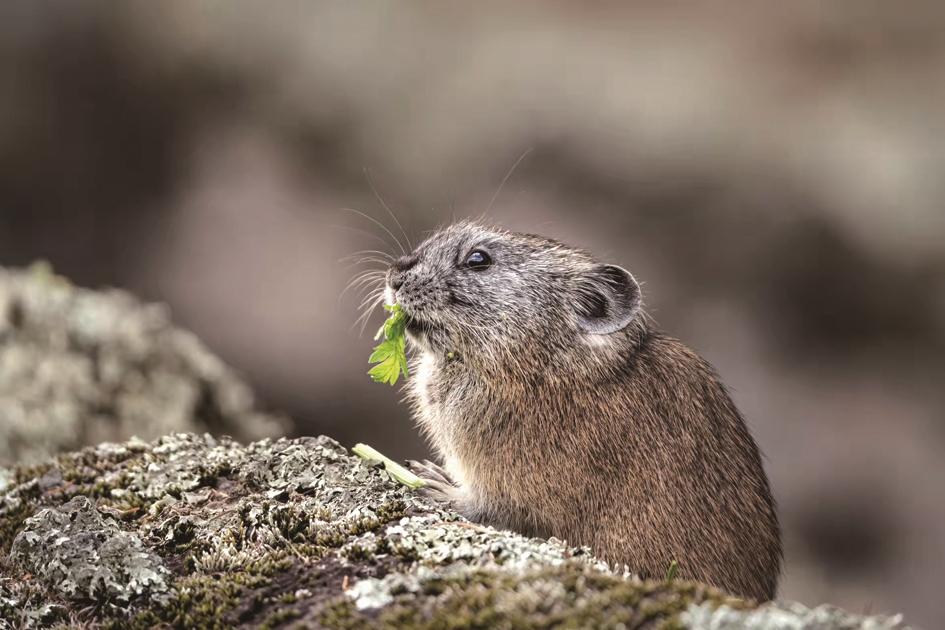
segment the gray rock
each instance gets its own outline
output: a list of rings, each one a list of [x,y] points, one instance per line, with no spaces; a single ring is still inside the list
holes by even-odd
[[[0,465],[39,461],[47,456],[105,440],[127,439],[136,434],[148,440],[175,431],[208,431],[248,440],[284,434],[286,422],[258,411],[250,389],[191,334],[172,326],[164,306],[142,304],[127,293],[116,290],[94,291],[76,288],[41,263],[26,271],[0,269]]]
[[[780,602],[760,607],[754,610],[737,610],[726,606],[716,607],[701,605],[692,607],[679,617],[684,627],[694,630],[904,630],[908,627],[903,622],[902,615],[865,617],[851,614],[835,607],[825,605],[814,608],[809,608],[794,602]]]
[[[190,628],[303,626],[330,628],[547,627],[580,628],[660,627],[729,628],[897,628],[887,620],[783,604],[759,608],[704,585],[677,581],[643,581],[592,556],[589,551],[554,540],[531,539],[467,522],[452,511],[393,481],[379,464],[361,461],[328,437],[264,440],[247,445],[207,435],[173,434],[151,442],[104,443],[34,467],[12,469],[11,486],[0,494],[0,609],[6,617],[42,627],[66,620],[91,627],[150,628],[159,625]]]

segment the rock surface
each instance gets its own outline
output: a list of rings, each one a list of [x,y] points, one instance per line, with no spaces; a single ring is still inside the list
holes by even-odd
[[[0,271],[0,630],[25,627],[146,628],[318,627],[323,628],[483,628],[487,627],[779,629],[828,628],[884,630],[904,627],[899,618],[860,617],[827,607],[811,609],[790,602],[758,607],[703,585],[677,581],[643,582],[559,541],[532,539],[471,524],[449,510],[392,481],[380,464],[361,461],[328,437],[239,442],[209,435],[229,433],[246,440],[283,433],[285,424],[256,410],[250,390],[190,334],[172,327],[162,307],[143,305],[121,291],[96,292],[78,289],[40,265],[27,272]],[[137,435],[158,440],[134,438],[76,450],[81,444]],[[73,451],[42,461],[47,454]]]
[[[34,462],[54,454],[107,440],[124,439],[137,435],[149,440],[174,431],[209,431],[246,440],[285,434],[285,422],[256,409],[250,389],[191,334],[171,326],[166,309],[159,305],[144,305],[128,294],[119,290],[93,291],[75,287],[41,263],[26,271],[0,269],[0,465],[16,462]]]
[[[862,618],[830,609],[810,610],[796,604],[757,608],[706,586],[683,582],[642,582],[595,559],[587,550],[477,526],[390,479],[380,464],[363,462],[328,437],[264,440],[247,445],[206,435],[175,434],[150,442],[105,443],[31,467],[7,470],[8,486],[0,499],[0,627],[38,627],[62,624],[109,628],[192,627],[457,628],[465,627],[750,628],[901,628],[900,619]]]

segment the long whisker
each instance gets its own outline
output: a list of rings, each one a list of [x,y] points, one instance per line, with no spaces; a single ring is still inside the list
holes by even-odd
[[[350,226],[335,224],[329,224],[327,227],[338,229],[346,230],[367,236],[378,241],[386,247],[390,247],[390,243],[376,234],[360,228]]]
[[[377,250],[369,250],[359,250],[339,259],[339,263],[345,261],[360,255],[378,255],[384,260],[393,261],[394,257],[389,253]]]
[[[378,290],[374,285],[368,285],[370,286],[359,287],[357,291],[362,292],[367,288],[368,294],[372,295]],[[351,287],[347,287],[338,297],[338,302],[340,306],[341,301],[350,288]],[[361,312],[361,308],[359,305],[357,312]],[[359,294],[358,299],[362,298]]]
[[[363,309],[372,304],[375,300],[379,298],[383,298],[383,291],[382,287],[378,287],[375,291],[365,297],[360,304],[359,309]]]
[[[365,213],[352,208],[342,208],[342,210],[354,213],[362,217],[367,219],[379,227],[393,239],[402,254],[406,255],[406,251],[403,244],[400,241],[385,225],[376,219]]]
[[[373,285],[382,286],[386,274],[382,272],[371,271],[360,274],[350,281],[339,295],[338,299],[339,303],[343,298],[351,289],[355,289],[359,291],[365,287]]]
[[[382,285],[385,279],[385,274],[373,274],[366,276],[360,276],[352,281],[351,286],[359,289],[362,287],[373,284],[380,286]]]
[[[365,168],[364,172],[369,185],[374,195],[382,206],[396,223],[400,230],[410,250],[414,249],[403,226],[389,206],[383,199],[377,190],[369,169]]]
[[[383,288],[379,288],[375,297],[363,307],[363,311],[353,325],[354,327],[360,323],[360,329],[359,334],[363,336],[365,327],[376,307],[382,304],[384,299],[384,293]]]
[[[374,275],[382,277],[387,274],[387,267],[381,269],[377,269],[371,268],[362,270],[356,274],[355,274],[354,278],[359,278],[370,275]]]
[[[491,210],[495,202],[496,201],[505,185],[519,165],[528,154],[532,152],[533,148],[532,146],[524,151],[511,167],[505,176],[494,194],[487,207],[485,214],[488,214]]]
[[[360,322],[361,318],[365,316],[365,314],[373,310],[375,300],[382,299],[382,287],[378,287],[375,289],[362,299],[356,311],[359,313],[359,317],[356,322]]]
[[[381,268],[385,270],[391,266],[391,261],[373,256],[365,256],[357,258],[356,260],[351,260],[352,257],[346,257],[338,260],[339,263],[343,263],[347,262],[346,267],[349,268],[355,267],[362,264],[368,263],[380,265]]]
[[[354,276],[349,282],[347,286],[352,287],[361,286],[369,281],[383,281],[386,275],[386,272],[379,270],[366,270]]]

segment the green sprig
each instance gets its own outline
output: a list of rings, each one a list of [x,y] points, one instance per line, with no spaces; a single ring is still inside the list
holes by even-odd
[[[396,383],[402,372],[405,377],[409,375],[405,349],[406,345],[405,330],[407,322],[407,316],[398,304],[383,306],[391,314],[377,333],[375,339],[383,339],[380,344],[375,347],[369,359],[369,363],[376,364],[367,372],[375,382],[387,383],[392,386]]]
[[[370,461],[379,461],[383,463],[386,471],[390,474],[393,479],[404,485],[414,489],[422,487],[426,485],[423,480],[402,466],[371,447],[362,443],[358,443],[351,449],[355,454],[364,459]]]
[[[672,582],[676,577],[678,572],[679,566],[678,562],[674,559],[671,561],[666,573],[665,581]]]

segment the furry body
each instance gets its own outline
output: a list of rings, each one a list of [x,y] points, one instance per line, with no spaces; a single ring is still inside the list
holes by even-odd
[[[556,536],[573,544],[588,545],[601,558],[625,564],[645,577],[661,578],[675,559],[680,577],[700,580],[763,602],[775,596],[782,546],[774,504],[756,446],[742,418],[711,366],[680,342],[653,329],[641,312],[639,287],[629,273],[553,240],[464,223],[440,230],[394,266],[388,276],[388,299],[399,303],[412,319],[408,331],[415,348],[408,393],[421,429],[442,460],[453,484],[431,479],[431,486],[471,520],[541,537]],[[490,265],[469,266],[470,252],[482,252]]]

